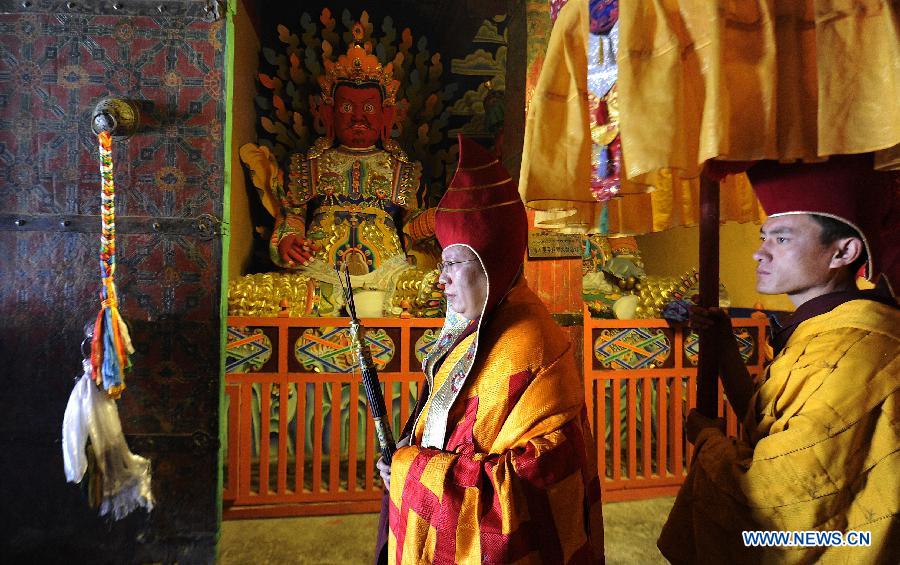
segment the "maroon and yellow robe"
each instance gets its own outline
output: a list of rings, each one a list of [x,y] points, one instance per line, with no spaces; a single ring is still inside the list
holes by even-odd
[[[572,353],[572,345],[533,292],[520,280],[477,332],[459,339],[465,323],[450,312],[444,334],[424,364],[431,394],[415,424],[412,445],[400,448],[393,457],[390,496],[389,560],[394,563],[603,563],[603,541],[600,487],[594,456],[595,451],[584,405],[583,386]]]

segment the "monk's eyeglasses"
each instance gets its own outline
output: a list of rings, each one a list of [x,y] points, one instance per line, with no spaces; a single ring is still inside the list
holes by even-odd
[[[437,263],[438,270],[443,271],[447,268],[458,264],[472,262],[477,261],[475,258],[470,260],[456,261],[442,261]]]

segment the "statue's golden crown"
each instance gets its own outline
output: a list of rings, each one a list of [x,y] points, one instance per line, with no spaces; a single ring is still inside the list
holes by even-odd
[[[389,63],[383,67],[376,56],[371,53],[371,43],[361,45],[362,35],[362,27],[358,22],[352,30],[355,42],[349,46],[346,54],[340,55],[336,62],[324,57],[325,72],[319,76],[318,81],[323,93],[323,101],[327,104],[333,104],[333,97],[336,87],[343,83],[358,85],[371,84],[380,88],[384,105],[394,105],[396,101],[396,94],[399,87],[399,82],[393,78],[393,64]]]

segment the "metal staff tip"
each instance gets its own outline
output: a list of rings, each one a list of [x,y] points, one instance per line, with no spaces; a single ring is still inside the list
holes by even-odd
[[[348,315],[353,319],[357,319],[350,276],[348,267],[345,261],[340,263],[335,265],[335,269],[347,306]]]

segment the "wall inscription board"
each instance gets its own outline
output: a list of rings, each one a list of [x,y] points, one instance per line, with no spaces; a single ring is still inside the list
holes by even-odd
[[[581,258],[583,251],[582,235],[578,234],[565,234],[543,230],[529,230],[528,235],[528,257],[532,259],[555,258]]]

